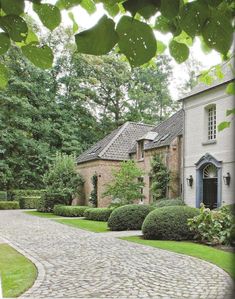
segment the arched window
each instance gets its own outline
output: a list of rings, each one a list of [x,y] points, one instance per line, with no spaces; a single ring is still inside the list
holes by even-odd
[[[217,167],[213,164],[209,164],[205,166],[203,170],[203,177],[204,179],[213,178],[217,178]]]

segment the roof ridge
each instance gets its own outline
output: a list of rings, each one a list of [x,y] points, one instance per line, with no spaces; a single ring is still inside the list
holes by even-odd
[[[120,135],[127,126],[128,126],[129,122],[124,123],[121,127],[120,125],[119,130],[117,133],[104,148],[99,154],[99,155],[97,156],[101,158],[102,156],[108,149],[111,145]]]
[[[135,124],[144,126],[155,127],[155,125],[148,124],[136,122],[131,121],[127,121],[126,123]]]
[[[154,128],[156,128],[156,129],[162,124],[165,122],[167,122],[177,114],[183,111],[183,108],[181,108],[181,109],[172,114],[171,116],[164,120],[158,123]]]

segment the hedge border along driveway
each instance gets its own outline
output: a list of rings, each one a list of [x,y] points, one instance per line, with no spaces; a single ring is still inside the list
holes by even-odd
[[[21,211],[0,211],[0,235],[22,248],[26,254],[30,254],[32,258],[36,259],[42,267],[43,275],[39,269],[39,278],[33,286],[24,294],[24,298],[110,298],[114,299],[121,298],[133,299],[152,298],[181,298],[220,299],[229,298],[232,292],[233,282],[229,275],[221,269],[210,263],[192,257],[118,239],[106,233],[98,234],[63,225],[49,219],[36,217],[26,214]]]

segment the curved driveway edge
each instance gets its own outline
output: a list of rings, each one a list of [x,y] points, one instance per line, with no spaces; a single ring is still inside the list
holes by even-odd
[[[163,298],[168,299],[179,298],[187,298],[224,299],[231,298],[232,294],[233,282],[229,275],[213,264],[195,258],[118,239],[109,234],[92,233],[58,223],[52,220],[37,217],[26,214],[21,211],[0,211],[0,237],[5,238],[9,244],[32,261],[38,267],[38,278],[32,288],[22,295],[21,298],[98,298],[124,299],[135,298]]]

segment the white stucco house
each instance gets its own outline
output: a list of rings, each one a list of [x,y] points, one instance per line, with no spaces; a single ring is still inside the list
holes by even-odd
[[[235,101],[234,96],[226,93],[226,88],[229,83],[235,80],[234,75],[229,67],[223,65],[224,79],[216,80],[209,87],[201,83],[196,86],[188,95],[181,99],[183,104],[184,116],[184,132],[182,170],[182,192],[185,203],[191,206],[198,207],[202,201],[206,207],[215,208],[225,204],[229,204],[234,203],[235,197],[235,152],[234,148],[235,126],[235,121],[232,120],[230,127],[218,132],[218,126],[221,122],[231,120],[234,116],[226,117],[226,110],[235,108]]]

